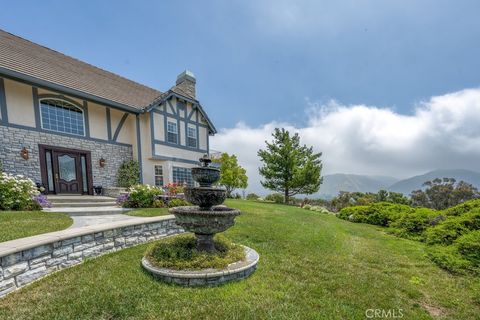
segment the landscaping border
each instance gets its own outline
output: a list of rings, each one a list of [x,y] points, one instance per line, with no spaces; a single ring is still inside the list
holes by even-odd
[[[53,272],[61,270],[80,263],[89,258],[95,257],[139,244],[159,239],[167,236],[184,232],[182,228],[176,225],[174,215],[147,218],[138,218],[119,222],[59,231],[41,235],[0,243],[0,298]]]
[[[259,259],[259,254],[254,249],[244,246],[246,256],[244,261],[239,261],[231,264],[223,270],[210,269],[183,271],[156,267],[151,264],[145,256],[142,260],[142,265],[147,270],[156,278],[164,282],[185,286],[211,286],[220,285],[229,282],[244,279],[251,275],[256,269]]]

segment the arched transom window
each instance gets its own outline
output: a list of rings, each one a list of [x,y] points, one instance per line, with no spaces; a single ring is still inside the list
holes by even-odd
[[[43,129],[53,131],[84,136],[85,134],[85,128],[83,110],[67,101],[58,99],[40,99],[41,121],[41,125]]]

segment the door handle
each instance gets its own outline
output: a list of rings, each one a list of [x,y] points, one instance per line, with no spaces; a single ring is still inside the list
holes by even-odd
[[[55,179],[58,183],[59,178],[58,173],[55,173]]]

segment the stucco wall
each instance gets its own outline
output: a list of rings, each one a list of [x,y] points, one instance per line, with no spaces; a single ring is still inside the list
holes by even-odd
[[[7,79],[4,79],[4,83],[8,118],[10,123],[32,127],[36,127],[35,120],[35,116],[34,112],[32,88],[31,86],[18,82]]]

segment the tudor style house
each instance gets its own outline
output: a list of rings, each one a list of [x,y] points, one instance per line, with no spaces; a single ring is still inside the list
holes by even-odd
[[[194,75],[187,70],[177,77],[175,86],[165,92],[158,91],[11,34],[0,30],[0,158],[5,172],[27,176],[36,182],[43,184],[50,194],[93,194],[93,186],[116,187],[118,168],[124,160],[137,160],[141,167],[141,183],[161,186],[171,182],[193,184],[189,168],[196,164],[201,156],[209,153],[209,136],[215,134],[216,130],[196,96]]]

